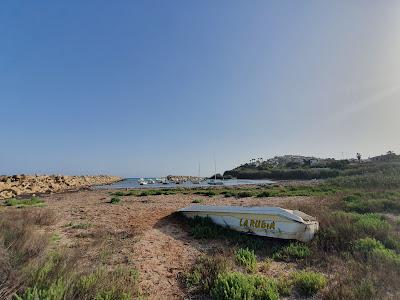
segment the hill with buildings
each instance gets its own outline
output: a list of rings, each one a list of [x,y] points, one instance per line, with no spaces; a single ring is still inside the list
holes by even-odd
[[[233,177],[240,179],[275,179],[279,180],[300,179],[323,179],[346,175],[354,175],[361,174],[382,168],[400,166],[400,156],[389,150],[386,154],[364,159],[363,160],[361,154],[357,153],[356,158],[338,160],[333,158],[319,158],[310,156],[292,155],[276,156],[272,158],[265,160],[261,158],[253,159],[231,170],[224,172],[223,176],[228,178]]]

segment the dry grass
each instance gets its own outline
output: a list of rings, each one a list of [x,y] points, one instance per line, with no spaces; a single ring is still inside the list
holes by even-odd
[[[46,209],[35,209],[27,210],[9,210],[1,212],[0,219],[0,274],[3,274],[0,278],[0,296],[5,297],[10,297],[26,279],[21,270],[25,268],[35,259],[43,255],[47,247],[49,239],[48,235],[38,232],[34,227],[46,224],[51,224],[54,220],[52,213]]]
[[[22,299],[128,299],[138,295],[138,272],[134,269],[123,268],[118,266],[107,268],[100,266],[98,261],[89,267],[81,265],[81,252],[79,248],[73,249],[60,250],[54,243],[50,248],[51,234],[42,229],[47,226],[52,225],[55,220],[55,216],[50,210],[35,208],[33,209],[11,209],[0,213],[0,299],[8,299],[14,297]],[[93,244],[104,245],[104,240],[122,239],[132,234],[125,232],[111,233],[100,230],[93,233]]]

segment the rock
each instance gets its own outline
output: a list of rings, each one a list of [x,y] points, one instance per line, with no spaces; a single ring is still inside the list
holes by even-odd
[[[11,176],[4,176],[0,177],[0,199],[6,199],[14,196],[15,195],[39,193],[64,191],[73,188],[85,188],[92,185],[109,184],[121,180],[122,178],[114,176],[73,176],[51,175],[53,176],[45,175],[15,175]]]

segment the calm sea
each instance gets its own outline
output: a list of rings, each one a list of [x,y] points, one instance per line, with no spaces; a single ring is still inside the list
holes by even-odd
[[[206,181],[202,182],[199,184],[194,184],[189,181],[185,182],[181,184],[169,183],[164,185],[164,184],[159,183],[143,185],[139,185],[138,180],[140,178],[127,178],[121,181],[110,185],[106,185],[96,186],[93,188],[106,189],[115,189],[138,188],[162,188],[185,187],[202,187],[209,186]],[[275,183],[270,180],[256,180],[234,179],[223,180],[225,186],[247,185],[270,184]],[[144,178],[147,179],[155,179],[153,178]]]

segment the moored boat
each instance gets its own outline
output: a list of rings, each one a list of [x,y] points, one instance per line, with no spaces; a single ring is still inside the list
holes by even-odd
[[[143,178],[140,178],[138,181],[139,185],[147,185],[147,181]]]
[[[215,206],[197,205],[180,209],[179,212],[190,218],[199,217],[208,217],[216,224],[237,231],[262,236],[284,239],[293,239],[305,242],[311,241],[319,227],[319,224],[315,217],[310,216],[300,211],[284,209],[277,207],[257,207]]]

